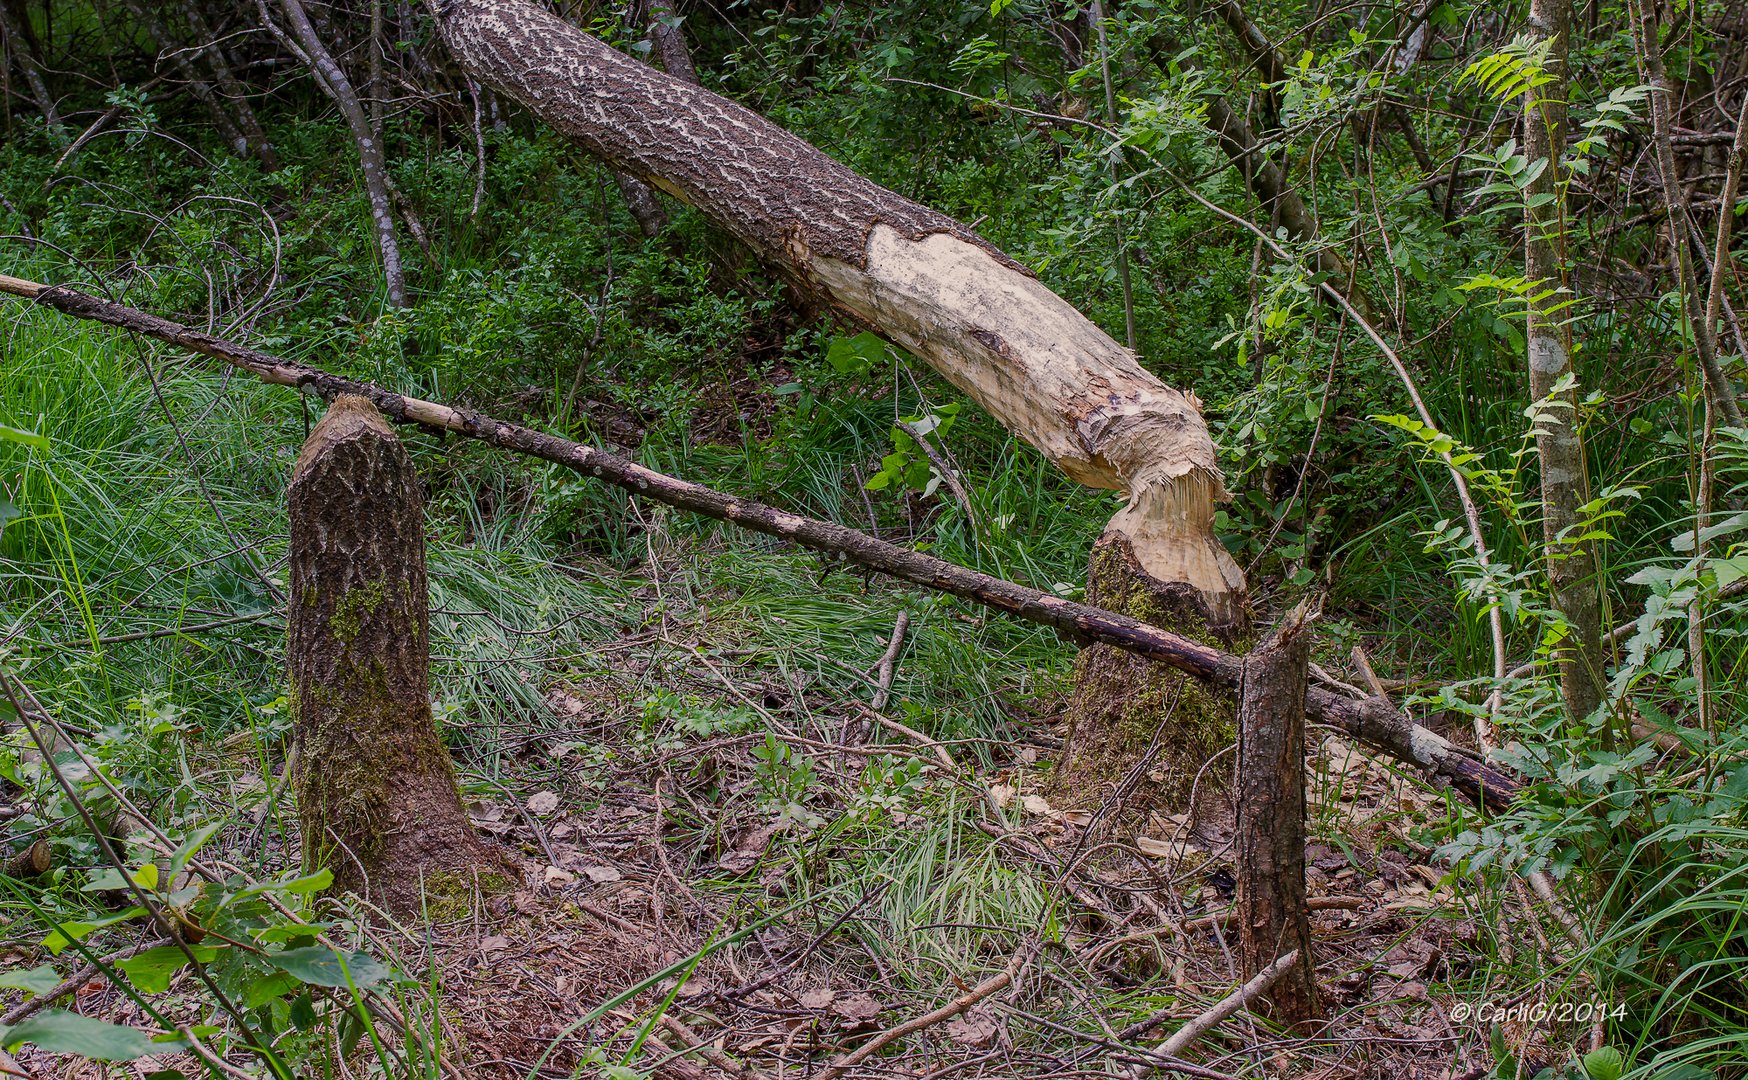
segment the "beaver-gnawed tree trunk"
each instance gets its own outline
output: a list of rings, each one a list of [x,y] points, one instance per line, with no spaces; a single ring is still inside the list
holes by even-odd
[[[312,431],[294,467],[288,494],[291,533],[288,653],[298,751],[296,781],[306,867],[329,867],[339,888],[358,893],[400,915],[418,914],[424,897],[469,895],[479,875],[500,880],[504,872],[497,856],[475,835],[462,806],[452,762],[435,728],[429,695],[427,585],[421,492],[411,462],[392,429],[366,397],[342,395]]]
[[[1077,657],[1073,689],[1065,711],[1066,741],[1050,783],[1051,803],[1061,809],[1095,811],[1097,831],[1132,832],[1146,827],[1153,812],[1172,813],[1186,808],[1199,775],[1209,794],[1230,775],[1230,761],[1222,761],[1206,773],[1203,768],[1236,739],[1236,706],[1230,695],[1169,668],[1110,645],[1095,642]],[[1157,580],[1141,568],[1128,535],[1113,527],[1095,544],[1089,564],[1088,603],[1197,640],[1228,647],[1239,642],[1246,628],[1241,616],[1211,610],[1201,593],[1186,583]]]
[[[1194,395],[1172,389],[1022,266],[954,220],[878,186],[735,102],[634,61],[524,0],[445,0],[437,6],[445,38],[468,73],[514,98],[607,163],[699,208],[807,294],[914,352],[1080,483],[1126,492],[1130,501],[1109,525],[1092,567],[1092,594],[1115,609],[1206,638],[1229,638],[1244,622],[1244,576],[1212,533],[1214,506],[1224,493],[1212,443]],[[1107,796],[1164,719],[1163,700],[1177,702],[1153,767],[1180,791],[1214,748],[1231,739],[1231,710],[1173,671],[1094,650],[1082,661],[1071,751],[1063,765],[1064,791],[1094,802]]]
[[[1247,979],[1269,967],[1277,957],[1296,949],[1299,962],[1272,986],[1269,996],[1273,1020],[1290,1027],[1313,1020],[1320,1011],[1306,895],[1305,834],[1304,732],[1309,646],[1303,608],[1283,621],[1245,660],[1240,692],[1240,726],[1237,785],[1237,893],[1241,963]]]

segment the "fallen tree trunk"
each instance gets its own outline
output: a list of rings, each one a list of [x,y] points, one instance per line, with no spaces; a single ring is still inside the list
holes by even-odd
[[[1127,492],[1131,499],[1112,526],[1129,537],[1141,566],[1156,580],[1189,583],[1205,596],[1218,621],[1242,621],[1243,576],[1212,532],[1213,506],[1224,490],[1198,399],[1164,385],[1123,348],[1023,267],[953,219],[882,188],[739,104],[625,56],[524,0],[448,0],[437,8],[445,38],[470,74],[521,102],[539,118],[601,159],[698,208],[804,290],[915,353],[1081,484]]]
[[[601,159],[698,208],[809,297],[910,350],[1079,483],[1126,492],[1129,501],[1107,526],[1089,570],[1089,594],[1143,619],[1222,645],[1241,637],[1247,618],[1244,575],[1213,533],[1214,506],[1225,495],[1214,446],[1194,395],[1171,388],[1139,364],[1137,358],[1019,264],[955,220],[874,184],[794,135],[731,100],[637,62],[525,0],[448,0],[437,7],[444,36],[462,66]],[[1070,733],[1054,786],[1064,805],[1100,805],[1130,786],[1123,781],[1152,747],[1152,772],[1163,780],[1116,804],[1131,816],[1180,795],[1232,732],[1230,702],[1207,697],[1177,676],[1094,647],[1082,659],[1067,716]]]
[[[350,380],[62,286],[49,286],[0,275],[0,291],[29,299],[63,313],[139,333],[250,372],[268,383],[307,389],[328,400],[347,393],[366,397],[387,417],[472,437],[494,446],[545,460],[657,501],[843,557],[863,567],[929,589],[945,592],[1050,628],[1078,643],[1101,643],[1170,666],[1199,680],[1231,691],[1243,678],[1243,658],[1124,615],[1074,602],[915,552],[833,523],[811,519],[668,476],[599,450],[471,411],[398,395],[375,385]],[[1306,714],[1453,787],[1481,806],[1501,809],[1518,793],[1518,780],[1411,721],[1382,696],[1357,701],[1311,686],[1306,693]]]

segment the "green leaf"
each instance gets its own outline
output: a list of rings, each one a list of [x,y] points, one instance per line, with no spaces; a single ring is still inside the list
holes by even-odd
[[[999,16],[1012,2],[1012,0],[991,0],[990,9],[991,16]]]
[[[87,922],[69,922],[61,923],[43,939],[42,944],[53,955],[57,955],[75,941],[82,940],[96,930],[146,914],[144,910],[136,905],[121,912]]]
[[[116,966],[126,973],[137,989],[144,993],[159,993],[167,989],[174,974],[189,962],[188,953],[176,946],[165,946],[145,951],[118,962]],[[190,950],[200,962],[207,963],[219,956],[219,949],[214,946],[190,946]]]
[[[27,1042],[45,1051],[72,1054],[103,1061],[121,1062],[134,1060],[148,1054],[161,1053],[171,1048],[169,1044],[155,1042],[145,1031],[113,1024],[52,1008],[9,1029],[0,1038],[0,1044],[9,1050]]]
[[[214,835],[223,827],[224,822],[216,822],[197,830],[186,839],[172,854],[169,861],[169,877],[173,880],[179,876],[195,853]]]
[[[258,1008],[290,992],[303,984],[296,976],[284,971],[273,971],[250,983],[244,990],[243,1001],[245,1007],[249,1009]]]
[[[327,987],[354,987],[362,989],[395,979],[395,974],[391,968],[363,952],[354,952],[345,956],[328,947],[319,945],[287,950],[268,956],[269,962],[306,984]]]
[[[0,988],[22,990],[34,996],[40,995],[60,984],[61,978],[52,966],[44,965],[33,969],[8,971],[0,974]]]
[[[884,339],[869,331],[847,338],[835,338],[828,347],[826,357],[828,364],[840,374],[851,375],[865,374],[876,363],[886,359],[888,347]]]
[[[249,887],[237,894],[237,899],[273,892],[294,895],[306,895],[322,891],[331,886],[333,879],[331,870],[324,868],[311,874],[276,881],[257,884]]]
[[[1583,1057],[1582,1064],[1589,1080],[1618,1080],[1624,1071],[1625,1065],[1624,1058],[1620,1051],[1612,1047],[1602,1047],[1591,1051]]]
[[[0,440],[15,442],[32,448],[46,451],[51,448],[50,440],[46,437],[39,434],[19,429],[0,422]]]

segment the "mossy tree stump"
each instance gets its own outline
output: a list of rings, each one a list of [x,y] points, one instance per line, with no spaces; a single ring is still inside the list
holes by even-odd
[[[1228,760],[1204,775],[1209,763],[1236,740],[1236,706],[1227,694],[1176,670],[1109,645],[1095,643],[1083,649],[1076,661],[1073,690],[1065,711],[1066,739],[1050,785],[1051,802],[1059,808],[1097,812],[1095,831],[1122,836],[1145,828],[1153,811],[1172,813],[1186,810],[1199,774],[1205,787],[1218,787],[1232,774]],[[1113,527],[1095,544],[1090,558],[1087,603],[1223,648],[1236,644],[1247,633],[1241,587],[1222,594],[1183,580],[1165,580],[1150,573],[1136,553],[1136,545],[1124,531]]]
[[[295,775],[306,868],[329,867],[337,887],[359,894],[399,915],[417,915],[427,894],[451,896],[473,888],[476,873],[502,879],[504,862],[474,832],[464,812],[451,759],[435,728],[429,692],[427,583],[421,489],[409,458],[390,426],[365,397],[341,396],[311,432],[294,467],[289,489],[291,596],[288,653],[298,754]]]

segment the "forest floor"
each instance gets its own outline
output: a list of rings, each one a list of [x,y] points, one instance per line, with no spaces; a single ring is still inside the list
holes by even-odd
[[[1054,810],[1044,795],[1074,651],[1045,631],[854,573],[769,541],[707,526],[547,470],[411,431],[403,433],[427,481],[434,697],[477,827],[524,859],[525,882],[419,927],[385,924],[365,901],[323,898],[307,911],[337,939],[389,961],[409,979],[396,999],[445,1055],[420,1075],[813,1078],[881,1033],[946,1006],[1011,970],[1012,983],[897,1041],[844,1076],[1064,1077],[1119,1072],[1241,982],[1224,926],[1233,906],[1227,794],[1212,768],[1191,814],[1155,818],[1140,837],[1090,836],[1088,815]],[[181,835],[217,826],[206,853],[250,879],[296,874],[298,840],[282,777],[288,741],[282,662],[283,475],[309,421],[295,396],[171,368],[156,387],[136,378],[135,345],[37,313],[11,327],[10,388],[59,449],[49,466],[56,508],[0,535],[0,568],[29,609],[12,634],[22,680],[162,825]],[[1432,849],[1463,807],[1318,728],[1311,731],[1309,870],[1317,969],[1330,1024],[1307,1037],[1241,1014],[1184,1051],[1199,1076],[1477,1078],[1494,1062],[1490,1029],[1453,1018],[1480,1002],[1552,1001],[1572,991],[1529,896],[1452,875]],[[893,402],[849,397],[815,407],[800,434],[769,388],[782,369],[758,384],[726,384],[681,439],[656,442],[635,410],[584,400],[589,428],[636,443],[652,464],[848,522],[877,518],[859,467],[879,458]],[[961,427],[958,446],[983,455],[985,528],[969,531],[950,500],[904,497],[904,524],[873,530],[1008,578],[1071,583],[1108,502],[1061,482],[1004,436]],[[5,758],[13,833],[54,835],[67,872],[36,899],[6,901],[0,959],[9,969],[76,968],[42,947],[54,925],[97,918],[89,879],[104,863],[39,774]],[[73,1010],[123,1024],[145,1020],[134,988],[95,978],[71,996]],[[1588,1031],[1527,1023],[1500,1030],[1512,1049],[1563,1062]],[[305,1031],[307,1060],[376,1070],[368,1042],[346,1058],[344,1022]],[[149,998],[160,1014],[196,1022],[211,1004],[188,971]],[[94,927],[91,951],[123,950],[152,936],[138,921]],[[1413,635],[1373,641],[1373,655],[1406,671],[1430,645]],[[22,1065],[68,1078],[106,1074],[26,1046]],[[1365,629],[1349,623],[1328,634],[1322,668],[1343,679],[1341,650]],[[179,441],[173,420],[201,423],[198,453]],[[768,435],[727,446],[722,432],[751,426]],[[24,991],[0,987],[0,1013],[19,1006]],[[166,1054],[157,1069],[199,1067]]]
[[[1111,1062],[1125,1064],[1241,983],[1224,929],[1233,905],[1228,816],[1217,780],[1196,814],[1156,817],[1143,837],[1089,843],[1086,815],[1054,811],[1041,793],[1058,735],[1051,694],[996,702],[1011,726],[1007,740],[931,738],[895,718],[918,683],[935,677],[916,647],[971,617],[910,594],[837,577],[813,593],[790,555],[768,553],[740,563],[762,586],[755,599],[701,583],[696,567],[738,558],[663,545],[652,535],[649,559],[636,575],[595,577],[592,587],[623,629],[537,677],[550,722],[495,733],[504,756],[494,777],[469,768],[470,810],[479,829],[522,856],[523,885],[428,927],[366,929],[363,909],[350,911],[356,934],[407,972],[434,985],[450,1060],[468,1076],[572,1076],[617,1061],[645,1076],[810,1076],[880,1032],[949,1003],[1019,958],[1014,984],[911,1036],[848,1075],[992,1077],[1106,1075]],[[1311,1037],[1289,1037],[1246,1015],[1205,1036],[1187,1055],[1207,1076],[1472,1077],[1488,1063],[1487,1030],[1450,1019],[1454,1002],[1523,996],[1526,988],[1489,985],[1500,950],[1544,951],[1539,920],[1521,918],[1520,897],[1487,897],[1449,876],[1417,835],[1448,810],[1441,796],[1327,733],[1313,733],[1309,869],[1318,975],[1331,1024]],[[820,639],[848,619],[862,630],[862,660],[879,658],[891,642],[866,629],[904,610],[912,626],[896,652],[893,709],[874,711],[878,672],[819,651]],[[128,996],[99,979],[77,995],[85,1014],[136,1020]],[[251,753],[199,766],[202,782],[260,787]],[[1574,1044],[1585,1033],[1525,1027],[1506,1033],[1515,1045]],[[290,822],[257,857],[266,867],[296,862]]]

